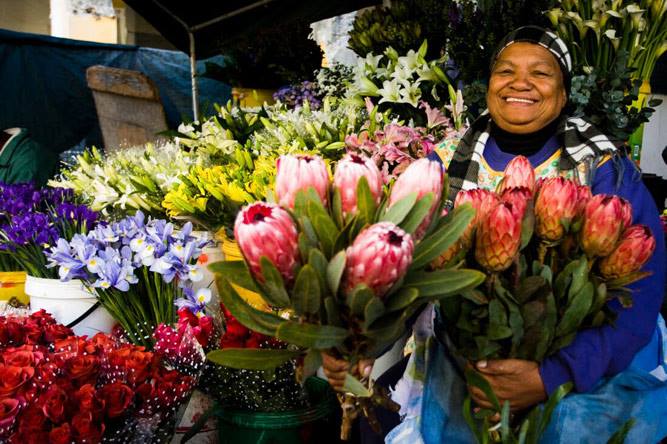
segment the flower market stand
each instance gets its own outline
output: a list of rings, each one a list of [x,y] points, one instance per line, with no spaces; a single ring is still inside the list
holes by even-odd
[[[91,337],[100,332],[110,333],[115,323],[108,311],[97,302],[97,297],[78,280],[72,280],[68,282],[62,282],[57,279],[36,278],[28,275],[25,282],[25,293],[30,296],[31,312],[36,312],[43,309],[52,314],[58,322],[71,327],[77,335],[86,335]]]

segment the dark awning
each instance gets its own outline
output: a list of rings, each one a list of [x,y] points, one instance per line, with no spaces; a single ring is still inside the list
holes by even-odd
[[[125,2],[152,25],[179,50],[190,53],[190,43],[187,28],[194,34],[197,58],[204,58],[219,54],[224,46],[243,36],[252,35],[255,29],[271,27],[277,23],[283,24],[298,21],[313,22],[381,3],[380,0],[222,0],[215,1],[204,0],[125,0]]]

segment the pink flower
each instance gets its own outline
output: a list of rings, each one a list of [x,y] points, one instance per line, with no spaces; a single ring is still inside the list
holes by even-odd
[[[509,267],[516,257],[520,247],[521,229],[521,219],[510,203],[502,202],[495,206],[481,222],[477,230],[475,248],[475,258],[480,265],[491,272],[498,272],[503,271]]]
[[[620,241],[610,255],[602,259],[599,264],[599,268],[602,275],[605,279],[612,279],[628,275],[640,270],[643,265],[649,260],[655,249],[655,240],[649,228],[643,225],[634,225],[626,229],[622,236]]]
[[[376,205],[381,202],[383,182],[381,173],[374,162],[370,159],[364,156],[356,154],[348,153],[337,164],[333,181],[334,185],[340,192],[342,207],[343,212],[345,216],[356,213],[357,209],[357,187],[361,177],[365,177],[368,183],[370,191],[374,198]]]
[[[243,208],[236,217],[234,232],[235,238],[252,274],[260,281],[265,282],[261,272],[260,260],[263,255],[271,261],[281,274],[286,283],[291,282],[294,276],[294,271],[299,260],[298,235],[294,221],[287,211],[274,204],[257,202]]]
[[[500,197],[501,201],[511,203],[513,211],[517,212],[520,218],[523,218],[524,214],[529,202],[532,198],[532,194],[528,188],[524,187],[517,188],[509,188],[505,189]]]
[[[412,193],[417,192],[417,201],[421,200],[427,194],[432,193],[434,197],[429,212],[415,232],[413,236],[416,239],[421,239],[425,233],[441,200],[444,181],[444,168],[440,162],[426,158],[422,158],[410,164],[406,170],[401,174],[393,185],[389,199],[388,208],[407,196]]]
[[[275,189],[276,197],[280,205],[284,207],[293,208],[296,195],[301,190],[305,191],[312,187],[320,198],[323,204],[326,205],[328,200],[329,180],[329,174],[325,163],[320,157],[305,155],[284,155],[279,158],[277,162],[277,172],[275,182]]]
[[[525,187],[533,194],[535,190],[535,173],[528,159],[523,156],[517,156],[509,162],[504,171],[504,177],[499,186],[498,192],[500,193],[509,188]]]
[[[537,235],[542,239],[553,242],[560,240],[565,235],[565,228],[562,221],[569,223],[574,219],[577,213],[579,191],[576,184],[572,181],[561,177],[553,177],[545,180],[542,184],[537,195],[535,205],[535,213],[536,223],[535,230]]]
[[[376,296],[382,298],[386,293],[397,281],[403,277],[412,261],[412,257],[414,245],[411,236],[394,224],[387,222],[380,222],[365,229],[357,236],[353,243],[346,251],[345,288],[347,293],[351,292],[358,284],[364,284],[370,288]]]
[[[582,247],[585,253],[590,257],[598,256],[601,257],[608,256],[614,249],[622,231],[624,211],[622,199],[616,196],[602,195],[594,195],[587,203],[584,210],[584,216],[583,225],[580,234]]]

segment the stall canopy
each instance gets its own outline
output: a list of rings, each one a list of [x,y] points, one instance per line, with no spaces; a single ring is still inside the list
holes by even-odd
[[[298,21],[313,22],[381,3],[380,0],[309,0],[229,0],[213,2],[206,0],[125,0],[126,3],[151,24],[168,40],[177,48],[190,55],[193,95],[193,109],[196,116],[198,108],[195,60],[219,54],[238,37],[252,34],[258,29],[271,27],[279,23],[283,24]]]

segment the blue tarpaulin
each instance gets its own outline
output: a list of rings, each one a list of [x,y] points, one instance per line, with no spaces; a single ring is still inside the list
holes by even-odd
[[[190,72],[188,56],[181,52],[155,49],[128,45],[103,44],[8,31],[0,29],[0,129],[15,127],[27,127],[33,138],[49,149],[60,153],[80,144],[102,146],[102,139],[92,94],[86,83],[86,69],[94,64],[140,71],[152,79],[158,87],[170,129],[175,129],[182,120],[192,120],[192,110]],[[225,103],[230,97],[230,85],[199,77],[200,103],[204,116],[211,113],[213,103]],[[198,72],[203,72],[205,62],[209,60],[198,61]]]

